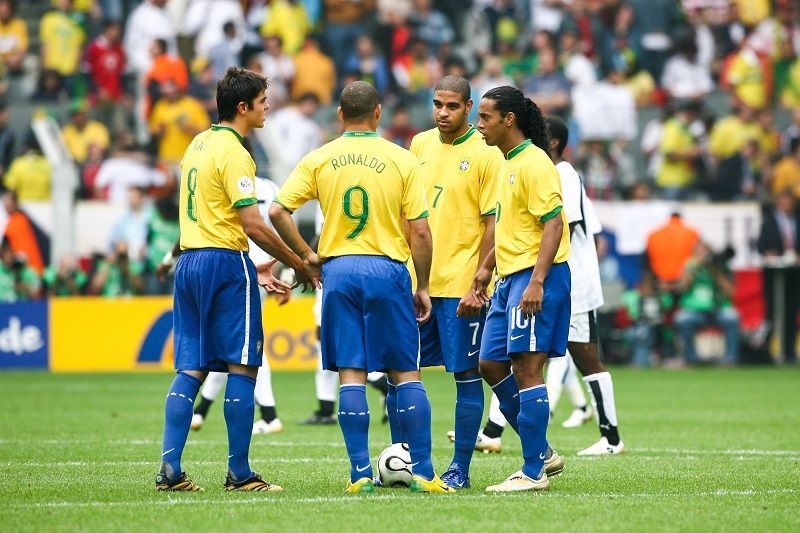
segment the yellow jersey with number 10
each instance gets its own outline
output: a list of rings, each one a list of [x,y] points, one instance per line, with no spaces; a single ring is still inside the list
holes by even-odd
[[[495,238],[496,267],[499,276],[504,277],[536,265],[545,222],[556,216],[562,217],[563,225],[562,237],[553,263],[568,261],[570,251],[569,228],[563,209],[560,177],[556,168],[546,153],[527,139],[509,152],[497,183],[497,204]]]
[[[430,279],[430,295],[434,297],[460,298],[468,292],[478,265],[479,251],[485,228],[484,217],[495,213],[496,203],[496,178],[503,161],[503,156],[499,149],[487,145],[471,124],[469,129],[451,144],[443,142],[437,128],[420,133],[413,138],[410,149],[420,161],[420,175],[425,188],[430,213],[429,220],[434,245]]]
[[[181,163],[180,206],[180,245],[182,250],[212,247],[248,252],[248,241],[241,224],[236,208],[257,203],[255,184],[255,162],[242,144],[242,139],[236,131],[228,127],[213,125],[210,129],[198,134],[187,149]]]
[[[318,199],[324,219],[317,255],[323,260],[343,255],[382,255],[404,263],[410,256],[410,250],[405,238],[402,220],[413,220],[429,216],[423,189],[418,177],[418,161],[411,153],[370,131],[352,131],[307,154],[298,164],[278,193],[275,202],[292,212],[311,199]]]

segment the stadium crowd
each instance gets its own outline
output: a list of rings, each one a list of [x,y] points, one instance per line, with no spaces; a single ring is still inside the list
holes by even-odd
[[[280,183],[304,154],[339,134],[335,95],[349,80],[364,79],[379,89],[386,117],[381,134],[406,147],[414,134],[431,126],[429,104],[433,84],[446,73],[470,78],[475,102],[490,87],[516,85],[548,114],[563,116],[570,125],[569,155],[593,199],[757,200],[767,207],[758,251],[771,256],[799,250],[795,202],[800,196],[800,3],[787,0],[312,0],[0,0],[0,174],[8,220],[0,256],[0,301],[13,301],[48,295],[100,294],[109,296],[168,293],[171,285],[155,278],[156,266],[178,236],[177,205],[178,163],[193,137],[216,120],[214,87],[228,66],[238,65],[260,72],[270,78],[268,126],[248,140],[260,175]],[[631,355],[633,363],[645,365],[663,336],[654,331],[667,315],[688,347],[694,331],[707,321],[718,323],[726,331],[726,361],[733,362],[738,349],[738,319],[731,305],[732,274],[696,233],[685,238],[683,255],[664,254],[657,235],[650,236],[644,279],[624,295],[628,334],[642,350]],[[51,265],[47,237],[16,202],[49,201],[53,171],[30,131],[12,127],[10,109],[23,101],[56,116],[80,177],[76,198],[120,205],[107,248],[89,257],[63,259]],[[611,253],[605,260],[604,277],[613,272]]]

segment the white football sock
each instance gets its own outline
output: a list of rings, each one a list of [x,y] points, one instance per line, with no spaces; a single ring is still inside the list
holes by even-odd
[[[338,391],[337,387],[338,381],[338,373],[331,371],[322,369],[321,352],[319,343],[316,343],[318,358],[318,366],[315,377],[316,393],[317,400],[335,402],[338,398]]]
[[[222,389],[224,388],[227,381],[227,373],[217,372],[210,372],[206,378],[201,388],[200,393],[202,397],[209,401],[214,401]]]
[[[500,404],[498,399],[496,395],[492,394],[489,413],[488,420],[500,427],[503,428],[505,427],[507,423],[506,419],[502,413],[500,409]]]
[[[612,378],[609,372],[602,372],[586,376],[583,378],[589,388],[592,404],[595,410],[597,420],[599,425],[607,424],[613,427],[617,427],[617,418]]]
[[[266,358],[263,358],[262,366],[258,370],[257,378],[254,393],[256,403],[260,406],[269,407],[275,407],[275,401],[271,379],[271,370]]]
[[[569,366],[564,386],[574,408],[582,408],[587,405],[587,401],[584,395],[583,387],[577,375],[577,369],[571,357],[569,361]]]
[[[559,400],[562,392],[569,367],[571,362],[569,354],[563,357],[549,358],[547,364],[546,377],[545,382],[547,390],[549,403],[550,413],[555,412]]]

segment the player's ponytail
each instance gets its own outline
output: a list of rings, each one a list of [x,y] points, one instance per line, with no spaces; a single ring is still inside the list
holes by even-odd
[[[530,99],[525,97],[519,89],[509,86],[501,86],[489,90],[482,98],[494,100],[496,109],[503,115],[513,112],[516,118],[516,124],[526,138],[530,139],[532,143],[549,154],[549,136],[547,126],[541,109]]]

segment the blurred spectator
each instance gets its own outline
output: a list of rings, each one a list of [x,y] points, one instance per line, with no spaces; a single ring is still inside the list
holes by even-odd
[[[784,54],[780,62],[776,62],[776,70],[782,63],[786,73],[779,77],[776,73],[776,91],[777,99],[781,106],[789,110],[800,108],[800,56],[792,51],[787,43],[784,50]],[[797,31],[800,35],[800,30]]]
[[[291,98],[296,101],[300,96],[309,92],[316,94],[322,105],[327,105],[331,102],[333,91],[336,86],[336,71],[333,61],[319,50],[315,37],[306,37],[302,48],[293,59],[295,74],[291,88]]]
[[[226,39],[224,27],[229,23],[233,24],[235,28],[234,36],[228,44],[235,54],[239,55],[244,45],[244,38],[246,30],[245,18],[241,2],[237,0],[190,0],[183,21],[182,34],[194,37],[194,57],[209,58],[211,50],[218,44]]]
[[[725,336],[725,350],[722,363],[731,365],[737,362],[739,343],[739,315],[731,302],[734,288],[732,276],[721,258],[715,258],[709,247],[703,241],[698,241],[692,255],[687,261],[678,286],[682,293],[675,318],[675,326],[682,340],[688,364],[698,362],[694,340],[694,336],[701,327],[708,325],[716,325],[722,328]]]
[[[148,165],[146,155],[136,150],[134,146],[124,143],[125,139],[121,139],[120,143],[108,159],[101,164],[94,184],[96,188],[95,197],[106,198],[111,202],[118,204],[125,204],[128,199],[128,190],[132,187],[139,187],[146,188],[164,185],[167,181],[164,173]]]
[[[619,83],[623,84],[630,92],[634,99],[636,106],[645,106],[653,104],[656,97],[656,83],[648,71],[640,68],[638,61],[634,52],[630,48],[626,48],[613,55],[613,70],[621,75],[622,78]]]
[[[685,99],[699,101],[711,92],[713,88],[713,83],[708,65],[701,62],[698,55],[698,50],[694,31],[685,30],[676,38],[675,53],[665,64],[661,84],[670,98],[675,99]]]
[[[657,289],[677,293],[679,284],[686,263],[691,256],[699,239],[699,235],[697,231],[684,223],[679,213],[674,211],[668,222],[655,230],[648,236],[646,250],[647,258],[650,269],[656,277]]]
[[[442,66],[436,57],[428,54],[427,44],[419,38],[413,37],[408,41],[406,53],[398,56],[392,67],[392,73],[400,89],[411,98],[420,101],[425,100],[429,96],[430,90],[436,80],[440,79],[442,74]]]
[[[324,47],[323,49],[331,55],[337,71],[341,73],[345,72],[345,61],[352,55],[357,38],[365,32],[364,22],[366,18],[375,8],[375,0],[323,0],[325,23],[323,27]]]
[[[103,199],[99,194],[96,186],[97,176],[102,165],[105,159],[105,150],[96,145],[90,145],[88,149],[88,155],[86,160],[80,169],[80,184],[78,192],[78,198],[83,199],[96,200]]]
[[[124,46],[127,58],[133,71],[140,77],[149,71],[153,62],[151,47],[157,39],[163,42],[164,53],[174,54],[177,50],[175,29],[172,21],[165,7],[167,0],[145,0],[133,10],[127,20],[124,33]]]
[[[483,10],[484,24],[490,28],[492,49],[497,50],[501,43],[512,45],[516,43],[520,35],[520,31],[524,26],[524,10],[518,1],[510,0],[497,0],[490,2],[485,2],[485,6]],[[544,30],[536,31],[537,34]]]
[[[662,190],[663,195],[670,199],[680,199],[686,196],[687,188],[692,185],[697,176],[696,166],[703,153],[702,147],[697,143],[689,128],[696,115],[696,107],[688,102],[680,102],[674,116],[664,123],[659,149],[662,159],[661,166],[656,177],[656,183]]]
[[[635,51],[642,67],[646,70],[657,80],[661,80],[663,68],[673,43],[672,34],[673,29],[677,27],[680,17],[680,4],[672,0],[628,0],[627,4],[618,23],[617,32],[618,36],[628,36]]]
[[[354,54],[348,58],[345,67],[346,73],[356,73],[361,80],[366,81],[374,86],[379,94],[385,94],[389,89],[390,81],[388,67],[385,59],[375,50],[375,45],[371,37],[365,35],[358,38],[356,45]]]
[[[569,29],[565,29],[561,34],[559,38],[560,62],[563,67],[564,76],[573,85],[591,85],[597,81],[597,75],[594,63],[582,52],[576,31]]]
[[[629,319],[633,322],[626,332],[626,336],[632,348],[631,364],[637,367],[650,367],[659,338],[663,333],[663,327],[667,312],[671,306],[669,296],[661,293],[656,289],[654,275],[647,269],[643,274],[640,284],[637,288],[626,291],[623,295],[623,306]]]
[[[14,132],[9,123],[10,113],[6,101],[0,101],[0,177],[1,179],[9,168],[14,156],[15,146],[15,137]]]
[[[27,265],[24,257],[15,256],[8,242],[4,239],[0,245],[0,302],[8,303],[33,299],[39,297],[41,286],[39,277],[34,270]]]
[[[129,256],[136,260],[145,258],[149,223],[152,216],[152,209],[147,197],[146,189],[138,187],[131,187],[128,191],[128,204],[126,209],[114,223],[111,233],[109,248],[114,250],[119,243],[125,243]]]
[[[414,8],[411,12],[408,18],[409,24],[414,28],[416,36],[420,38],[428,44],[432,53],[441,43],[448,43],[453,40],[455,34],[450,22],[442,12],[432,8],[430,0],[413,0],[413,4]]]
[[[238,42],[236,25],[232,22],[227,22],[223,27],[223,32],[224,38],[211,47],[208,53],[208,60],[211,66],[215,79],[221,79],[229,67],[240,67],[239,52],[241,48],[241,42]]]
[[[763,21],[770,16],[771,10],[770,0],[731,0],[738,8],[739,18],[741,22],[747,26],[752,27]]]
[[[68,150],[73,159],[80,165],[86,161],[90,147],[95,145],[104,150],[108,148],[110,143],[110,138],[108,130],[102,123],[88,118],[87,105],[85,101],[77,101],[70,106],[70,121],[62,129],[62,134]]]
[[[22,154],[15,158],[4,178],[4,184],[6,188],[15,191],[19,201],[46,201],[50,199],[51,193],[51,179],[52,169],[47,159],[43,156],[35,139],[31,138],[27,143]]]
[[[482,68],[471,80],[471,85],[475,92],[481,97],[492,88],[507,85],[514,85],[514,80],[509,76],[502,73],[502,61],[497,56],[487,56],[484,60]],[[477,107],[478,102],[474,102],[472,107]]]
[[[780,142],[781,152],[785,155],[792,153],[791,144],[792,139],[800,138],[800,107],[797,108],[792,111],[792,122],[781,134]]]
[[[42,17],[40,27],[41,61],[43,70],[52,70],[58,73],[64,80],[67,91],[72,97],[80,96],[82,91],[78,84],[77,74],[82,53],[82,46],[86,37],[82,28],[70,15],[72,7],[72,0],[55,0],[55,9],[47,13]]]
[[[15,255],[25,257],[27,264],[40,275],[50,258],[50,239],[44,232],[30,217],[26,212],[19,208],[16,192],[12,191],[5,191],[2,197],[3,206],[7,214],[6,226],[3,233],[3,239],[8,242]]]
[[[173,82],[167,81],[160,86],[162,96],[154,107],[149,120],[150,131],[158,140],[158,155],[161,161],[169,165],[178,165],[194,136],[210,126],[210,119],[203,105],[193,97],[183,94]]]
[[[391,121],[388,128],[383,132],[383,136],[387,139],[407,149],[409,148],[413,136],[420,132],[412,124],[410,114],[408,108],[402,104],[398,104],[393,110]]]
[[[153,106],[160,97],[160,87],[162,83],[173,82],[180,91],[188,91],[189,79],[187,66],[179,56],[170,54],[167,47],[167,41],[160,39],[155,39],[148,50],[152,56],[152,64],[144,78],[144,87],[150,99],[145,108],[145,116],[149,116]]]
[[[46,296],[74,296],[82,294],[88,282],[88,275],[79,266],[73,257],[68,255],[64,255],[60,259],[57,266],[48,266],[45,271],[42,279],[44,290]]]
[[[293,168],[307,153],[317,148],[323,144],[324,131],[314,118],[319,106],[319,101],[314,93],[307,93],[301,97],[297,103],[280,109],[272,114],[267,126],[270,130],[274,132],[281,143],[280,153],[284,161],[289,168]]]
[[[307,12],[302,2],[298,0],[273,0],[269,7],[269,15],[265,18],[260,30],[263,36],[279,36],[283,44],[283,48],[287,55],[294,56],[300,49],[305,37],[312,28]]]
[[[264,52],[256,56],[261,69],[261,73],[270,80],[269,93],[269,101],[271,106],[276,109],[287,103],[289,99],[289,89],[295,75],[295,68],[291,58],[283,52],[281,37],[272,36],[264,38]]]
[[[172,198],[160,198],[155,203],[155,207],[149,220],[147,228],[146,259],[147,263],[146,294],[171,294],[173,285],[171,280],[160,281],[155,274],[158,267],[167,252],[172,250],[180,235],[178,206]]]
[[[725,201],[753,199],[761,182],[761,169],[759,163],[760,150],[759,143],[754,139],[748,139],[739,151],[721,161],[718,166],[716,179],[712,184],[709,191],[712,201]]]
[[[97,105],[106,123],[116,131],[124,129],[125,125],[124,108],[122,104],[125,93],[123,78],[126,68],[126,59],[124,50],[121,43],[121,34],[122,28],[119,22],[113,21],[106,21],[103,26],[102,32],[89,45],[84,56],[84,69],[90,78],[90,94],[92,99]]]
[[[672,118],[673,114],[673,109],[671,105],[665,105],[661,111],[661,116],[648,121],[643,130],[640,140],[640,149],[642,154],[645,158],[647,176],[653,183],[660,172],[661,165],[663,161],[663,154],[659,148],[663,134],[664,124]]]
[[[216,101],[216,88],[219,78],[215,77],[213,66],[201,59],[196,59],[193,63],[192,75],[188,90],[188,94],[200,102],[210,117],[216,117],[217,112]]]
[[[540,51],[538,58],[538,65],[536,74],[525,79],[522,83],[522,91],[539,106],[544,114],[553,114],[563,116],[568,115],[570,99],[570,84],[566,77],[558,71],[555,52],[551,49]]]
[[[143,262],[129,257],[127,244],[123,242],[118,242],[114,250],[101,260],[90,282],[89,290],[91,294],[97,294],[108,297],[129,296],[143,293],[144,283],[142,278]]]
[[[712,128],[709,138],[708,151],[710,155],[720,160],[727,158],[737,153],[744,145],[748,139],[757,138],[760,129],[755,120],[755,114],[752,108],[741,104],[736,107],[735,114],[724,117],[717,121]]]
[[[32,100],[42,103],[63,104],[69,102],[69,96],[65,88],[63,80],[59,73],[54,70],[46,69],[41,74],[36,91],[32,97]]]
[[[743,41],[737,53],[733,54],[726,63],[726,68],[723,74],[725,84],[732,89],[732,93],[736,100],[756,110],[761,110],[767,105],[770,92],[768,84],[768,74],[771,74],[771,69],[765,65],[767,58],[760,55],[759,44],[752,35]]]
[[[16,73],[22,70],[24,60],[28,50],[29,42],[28,28],[24,20],[15,15],[15,4],[14,0],[0,0],[0,58],[8,70],[12,73]]]
[[[770,189],[774,196],[784,191],[790,191],[796,199],[800,199],[800,137],[796,137],[790,141],[790,153],[784,156],[774,167]]]
[[[800,269],[784,267],[797,265],[797,259],[800,255],[800,216],[795,199],[790,191],[782,191],[775,196],[774,207],[764,209],[761,227],[757,243],[758,252],[764,256],[765,266],[772,267],[763,269],[764,281],[764,294],[767,321],[773,326],[776,322],[776,310],[775,291],[776,277],[783,276],[782,306],[784,311],[782,319],[783,327],[782,338],[778,339],[780,350],[786,361],[796,361],[797,325],[797,315],[800,308]]]

